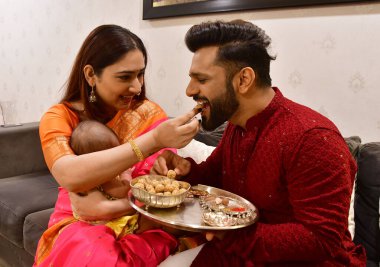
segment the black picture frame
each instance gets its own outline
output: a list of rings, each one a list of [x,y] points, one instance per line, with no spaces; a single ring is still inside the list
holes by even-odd
[[[198,2],[194,2],[155,7],[153,5],[153,0],[143,0],[143,20],[163,18],[179,16],[192,15],[210,13],[233,11],[250,10],[257,9],[278,8],[302,6],[348,3],[361,2],[375,2],[380,0],[305,0],[210,0]]]

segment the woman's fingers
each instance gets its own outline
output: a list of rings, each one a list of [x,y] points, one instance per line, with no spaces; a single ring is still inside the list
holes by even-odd
[[[179,126],[179,129],[183,129],[184,132],[189,132],[194,133],[198,132],[198,131],[200,127],[200,122],[194,117],[187,123],[183,125]]]
[[[191,110],[191,111],[177,117],[172,120],[178,125],[183,125],[187,124],[190,120],[192,120],[195,115],[199,113],[199,112],[195,110]]]
[[[158,126],[152,134],[158,147],[166,147],[181,148],[188,144],[199,130],[200,126],[198,120],[194,119],[193,118],[196,113],[195,111],[192,111],[173,119],[164,122]]]
[[[190,122],[184,125],[178,127],[178,132],[181,133],[182,141],[183,141],[180,147],[178,148],[181,148],[187,145],[193,138],[197,133],[199,131],[200,125],[198,120],[194,119],[193,118]]]

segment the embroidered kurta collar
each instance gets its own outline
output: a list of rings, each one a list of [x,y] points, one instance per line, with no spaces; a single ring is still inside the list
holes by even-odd
[[[279,107],[284,100],[284,98],[282,94],[278,88],[277,87],[273,87],[274,92],[275,90],[275,95],[272,100],[269,104],[264,110],[248,119],[246,123],[246,127],[247,131],[250,131],[259,129],[268,122],[268,120],[274,113]]]

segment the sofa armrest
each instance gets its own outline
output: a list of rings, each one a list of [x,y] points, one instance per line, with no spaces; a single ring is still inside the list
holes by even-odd
[[[358,163],[357,184],[354,211],[355,209],[355,231],[354,242],[361,244],[365,247],[368,261],[373,261],[378,265],[380,261],[380,241],[379,216],[380,180],[380,142],[373,142],[362,145],[359,152]]]

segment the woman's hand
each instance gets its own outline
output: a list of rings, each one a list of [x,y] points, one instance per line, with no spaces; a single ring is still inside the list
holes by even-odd
[[[175,171],[176,173],[176,177],[180,176],[184,176],[188,174],[190,172],[191,166],[190,162],[187,160],[172,152],[173,151],[166,150],[159,156],[157,158],[152,167],[151,172],[152,174],[167,175],[168,170],[171,169]]]
[[[180,116],[173,119],[168,120],[162,123],[156,128],[153,131],[153,136],[157,145],[162,148],[166,147],[181,148],[187,145],[193,138],[199,130],[200,125],[198,120],[193,117],[199,112],[192,110],[192,111]]]

